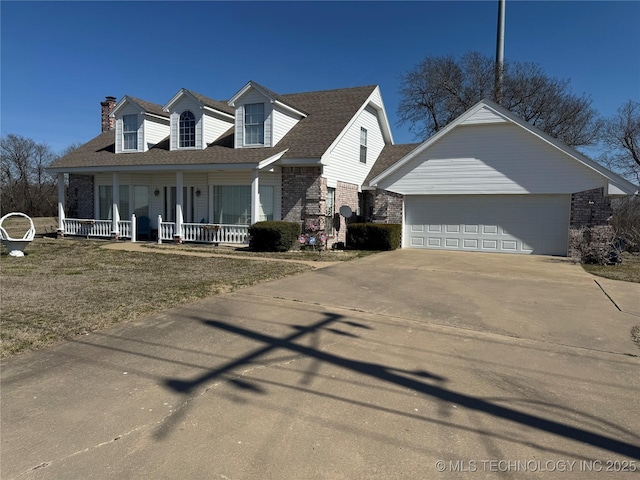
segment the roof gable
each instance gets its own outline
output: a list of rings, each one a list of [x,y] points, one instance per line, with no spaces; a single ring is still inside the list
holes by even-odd
[[[127,105],[133,105],[140,109],[141,112],[167,118],[168,114],[163,110],[162,106],[154,103],[143,100],[127,95],[125,95],[116,105],[110,114],[110,116],[114,117]]]
[[[636,192],[638,188],[623,178],[556,139],[551,137],[526,121],[518,117],[503,107],[489,100],[485,99],[478,103],[431,137],[399,161],[392,165],[383,172],[371,179],[371,185],[376,185],[430,148],[441,139],[448,135],[455,129],[461,126],[497,124],[503,124],[510,123],[517,126],[538,139],[558,150],[580,164],[606,178],[610,186],[610,193],[623,192],[629,194]]]
[[[162,109],[167,114],[169,114],[178,102],[185,97],[189,98],[202,106],[202,107],[217,111],[219,113],[225,114],[225,116],[232,117],[234,114],[234,110],[224,101],[218,101],[184,88],[183,88],[173,96],[171,100],[168,101]]]
[[[254,90],[256,91],[273,103],[302,117],[305,117],[309,114],[286,99],[286,96],[280,95],[254,81],[250,81],[241,89],[227,102],[230,107],[235,107],[240,101],[249,91]]]

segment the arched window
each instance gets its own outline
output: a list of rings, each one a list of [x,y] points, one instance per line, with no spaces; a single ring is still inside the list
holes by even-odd
[[[196,124],[194,115],[189,111],[185,111],[180,115],[179,124],[179,147],[195,147],[195,126]]]

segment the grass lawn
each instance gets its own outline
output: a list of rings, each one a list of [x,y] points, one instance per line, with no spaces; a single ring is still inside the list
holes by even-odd
[[[588,272],[595,275],[615,280],[619,280],[631,282],[640,283],[640,254],[623,253],[623,260],[621,264],[608,266],[588,264],[582,264],[583,268]]]
[[[218,257],[210,258],[154,253],[151,248],[148,253],[113,251],[101,248],[105,241],[93,240],[37,238],[25,249],[26,256],[21,258],[9,257],[4,246],[0,258],[0,293],[2,312],[0,323],[0,357],[52,344],[60,340],[137,318],[182,303],[302,272],[312,268],[303,264]]]

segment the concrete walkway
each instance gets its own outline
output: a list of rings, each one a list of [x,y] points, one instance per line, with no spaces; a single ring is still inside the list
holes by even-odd
[[[622,310],[636,311],[640,285],[604,285],[623,309],[619,310],[583,268],[557,258],[401,250],[343,263],[187,305],[37,352],[17,356],[2,363],[2,423],[0,476],[4,479],[137,478],[241,479],[586,478],[636,478],[640,460],[640,351],[628,334],[640,317]]]
[[[230,254],[225,254],[223,250],[211,250],[217,247],[202,247],[202,251],[196,251],[200,247],[194,246],[188,250],[176,248],[158,246],[156,249],[156,244],[136,242],[113,242],[104,245],[102,248],[114,250],[148,253],[155,253],[192,256],[205,257],[219,257],[239,259],[240,258],[252,260],[291,263],[301,263],[312,267],[315,269],[324,268],[341,262],[314,260],[306,260],[282,259],[256,256],[254,255]]]

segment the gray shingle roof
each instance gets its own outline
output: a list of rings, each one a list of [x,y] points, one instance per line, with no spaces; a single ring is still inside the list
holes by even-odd
[[[231,115],[235,115],[235,110],[232,106],[231,108],[226,101],[221,101],[215,100],[200,94],[191,90],[185,89],[195,97],[202,103],[207,106]]]
[[[320,158],[372,93],[377,86],[366,86],[342,89],[282,95],[277,96],[283,101],[303,111],[308,112],[308,116],[300,120],[281,140],[276,147],[233,149],[234,128],[230,128],[221,138],[203,150],[182,150],[170,151],[168,138],[144,153],[127,153],[115,154],[115,131],[104,132],[69,154],[55,161],[50,167],[56,169],[89,167],[87,168],[121,166],[189,165],[256,163],[288,149],[283,158],[299,159],[312,158]]]
[[[278,94],[258,83],[254,81],[250,81],[251,84],[258,87],[264,91],[269,97],[297,110],[308,116],[308,112],[305,111],[298,106],[292,103],[288,98],[291,95],[282,95]]]
[[[369,181],[396,163],[406,155],[420,145],[422,143],[413,143],[411,144],[387,145],[385,146],[365,180],[364,185],[369,185]]]
[[[163,107],[157,104],[143,100],[127,95],[127,99],[128,98],[143,108],[145,112],[151,113],[160,116],[169,118],[169,113],[163,111]]]

